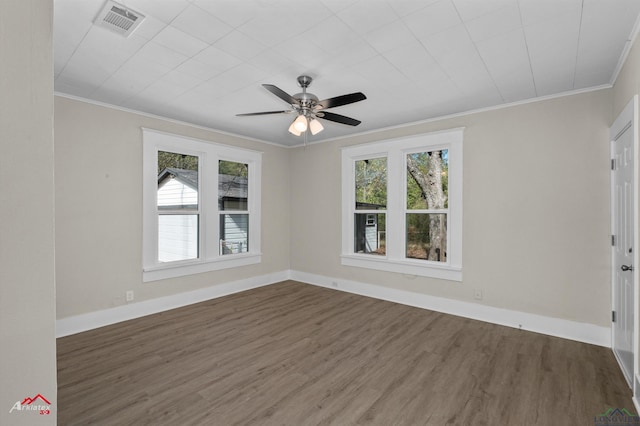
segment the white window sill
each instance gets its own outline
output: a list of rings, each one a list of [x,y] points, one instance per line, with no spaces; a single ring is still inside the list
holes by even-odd
[[[390,259],[376,255],[360,254],[343,254],[341,257],[341,265],[372,269],[411,275],[421,276],[462,282],[462,268],[449,265],[437,265],[432,262],[425,264],[425,261],[406,259]]]
[[[148,282],[171,278],[237,267],[260,263],[261,261],[261,253],[244,253],[242,254],[233,254],[227,255],[211,260],[204,261],[200,260],[181,262],[174,262],[147,267],[143,269],[143,282]]]

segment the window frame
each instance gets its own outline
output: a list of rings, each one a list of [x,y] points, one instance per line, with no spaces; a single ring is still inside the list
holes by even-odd
[[[168,133],[142,127],[143,139],[143,215],[143,281],[146,282],[260,263],[262,255],[260,245],[261,225],[261,171],[262,153],[260,152]],[[159,212],[157,206],[157,151],[166,151],[197,156],[199,164],[198,171],[199,200],[198,258],[168,262],[158,262],[158,222]],[[219,253],[220,233],[218,201],[218,160],[239,162],[249,164],[248,185],[248,207],[249,221],[248,252],[223,255]]]
[[[463,161],[463,128],[448,130],[351,146],[342,148],[342,248],[341,261],[342,265],[457,281],[462,281],[462,231]],[[447,256],[447,261],[443,262],[406,258],[406,220],[407,204],[406,185],[407,179],[406,154],[431,151],[447,149],[449,158],[448,169]],[[386,255],[361,253],[355,253],[353,244],[355,228],[354,214],[364,212],[355,208],[355,161],[381,157],[387,157]]]
[[[230,208],[225,210],[223,202],[223,208],[220,208],[220,204],[219,201],[216,205],[218,209],[218,252],[219,256],[226,256],[239,253],[224,253],[222,249],[222,243],[227,241],[227,237],[225,234],[225,240],[222,239],[223,229],[223,225],[226,225],[226,216],[237,215],[246,215],[250,218],[247,221],[247,229],[248,235],[247,244],[250,249],[246,252],[240,252],[243,253],[247,253],[251,252],[251,246],[252,238],[251,240],[252,231],[250,219],[251,215],[250,205],[251,201],[251,197],[248,197],[247,208],[244,210]],[[217,176],[220,177],[219,169],[221,161],[246,164],[248,169],[247,186],[250,187],[251,171],[251,165],[244,161],[237,161],[219,157],[217,163]],[[218,185],[216,189],[217,200],[220,200],[220,186]]]
[[[163,216],[189,216],[194,215],[197,217],[198,241],[202,238],[199,231],[199,225],[201,222],[202,212],[199,194],[201,193],[200,188],[200,157],[196,156],[198,159],[198,188],[196,189],[197,197],[197,202],[195,210],[188,208],[177,208],[177,206],[170,206],[174,208],[169,208],[166,206],[159,206],[159,195],[156,199],[156,210],[158,222],[158,225],[156,229],[159,229],[160,218]],[[159,233],[158,231],[157,245],[156,249],[159,258],[160,245],[159,240]],[[184,152],[180,154],[191,156],[191,154]],[[190,258],[188,259],[183,259],[183,261],[192,260],[195,258]],[[156,187],[157,195],[159,192],[160,188]],[[199,250],[199,244],[196,248],[196,254]],[[162,151],[160,149],[156,152]],[[157,156],[156,158],[156,164],[157,162]]]

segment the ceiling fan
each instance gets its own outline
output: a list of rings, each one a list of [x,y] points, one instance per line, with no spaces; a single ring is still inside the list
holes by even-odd
[[[299,136],[309,130],[314,135],[322,131],[324,128],[318,119],[322,119],[352,126],[360,125],[361,121],[342,115],[326,111],[326,109],[337,107],[364,100],[366,97],[363,93],[359,92],[352,93],[330,98],[320,101],[317,96],[311,93],[307,93],[306,89],[312,83],[312,78],[306,75],[302,75],[297,78],[298,84],[302,88],[302,92],[292,96],[282,90],[275,85],[265,84],[262,86],[284,101],[291,105],[291,110],[257,112],[253,113],[237,114],[237,116],[248,116],[278,114],[289,114],[293,113],[298,114],[296,118],[288,129],[290,133]]]

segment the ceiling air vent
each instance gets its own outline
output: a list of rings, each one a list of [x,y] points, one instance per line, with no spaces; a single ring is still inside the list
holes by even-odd
[[[146,17],[140,13],[133,10],[113,1],[109,0],[99,14],[94,22],[97,25],[127,37],[134,31],[143,20]]]

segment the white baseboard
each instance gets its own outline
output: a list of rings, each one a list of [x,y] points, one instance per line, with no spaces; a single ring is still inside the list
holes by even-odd
[[[582,342],[611,348],[611,332],[610,328],[584,323],[494,307],[473,303],[433,296],[353,281],[328,277],[292,270],[290,274],[290,279],[310,284],[339,290],[416,307],[506,326]]]
[[[268,285],[289,279],[289,270],[278,272],[227,283],[220,284],[210,287],[130,304],[60,319],[56,320],[56,337],[62,337],[136,318],[141,317],[224,296]]]
[[[358,282],[292,270],[287,270],[218,285],[207,288],[144,301],[60,319],[56,321],[56,337],[62,337],[136,318],[256,288],[291,279],[305,283],[339,290],[416,307],[506,326],[611,348],[611,330],[606,327],[538,315],[434,296]]]

